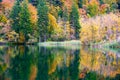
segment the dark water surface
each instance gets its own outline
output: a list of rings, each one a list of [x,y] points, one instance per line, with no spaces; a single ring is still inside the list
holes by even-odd
[[[90,50],[87,48],[72,48],[54,47],[48,47],[30,46],[0,46],[0,80],[120,80],[120,52],[118,51],[112,51],[114,52],[107,50]]]

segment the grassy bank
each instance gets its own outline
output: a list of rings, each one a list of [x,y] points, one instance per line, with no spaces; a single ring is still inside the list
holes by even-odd
[[[116,49],[120,48],[120,43],[115,41],[111,41],[113,42],[107,42],[102,45],[104,47],[115,48]]]
[[[72,40],[70,41],[57,42],[41,42],[40,41],[39,46],[48,47],[58,47],[71,48],[79,48],[80,50],[80,46],[81,44],[79,40]]]

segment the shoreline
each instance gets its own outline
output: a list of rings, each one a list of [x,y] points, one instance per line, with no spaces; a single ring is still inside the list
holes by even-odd
[[[0,46],[5,45],[36,45],[46,47],[51,47],[49,46],[54,47],[59,46],[60,47],[64,46],[68,47],[73,46],[82,46],[80,45],[84,46],[88,46],[86,45],[81,45],[83,44],[79,41],[81,40],[73,40],[69,41],[61,41],[63,42],[59,41],[52,41],[42,42],[38,42],[26,43],[22,43],[8,42],[0,42]],[[115,42],[117,43],[107,43],[109,42],[101,44],[100,43],[96,43],[92,45],[91,46],[91,47],[96,48],[102,48],[100,47],[109,48],[116,48],[114,49],[119,48],[120,48],[120,47],[119,43]],[[89,47],[90,47],[90,46],[89,45]]]

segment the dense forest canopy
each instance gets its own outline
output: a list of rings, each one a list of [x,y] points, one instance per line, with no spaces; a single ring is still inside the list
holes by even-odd
[[[28,42],[48,41],[56,41],[75,40],[79,40],[79,39],[84,43],[88,44],[90,42],[100,42],[103,40],[113,40],[118,39],[119,35],[120,17],[119,19],[120,0],[11,0],[13,1],[7,0],[0,0],[0,40],[4,40],[12,42],[21,42],[19,43]],[[109,25],[109,22],[105,27],[105,31],[104,28],[100,26],[104,25],[109,17],[105,17],[108,15],[112,16],[111,21],[111,25]],[[93,23],[97,22],[100,24],[100,25],[96,24]],[[93,22],[92,26],[89,23]],[[96,17],[96,22],[94,18],[94,17]],[[118,17],[115,20],[114,17]],[[94,31],[94,36],[92,36],[92,35]],[[99,20],[100,18],[104,20]],[[111,33],[114,35],[109,35]],[[98,22],[101,21],[102,23]],[[102,31],[101,33],[99,32]]]

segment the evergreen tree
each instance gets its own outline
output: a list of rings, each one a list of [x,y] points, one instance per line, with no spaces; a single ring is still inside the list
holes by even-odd
[[[83,0],[78,0],[78,4],[79,8],[82,8],[83,6]]]
[[[63,15],[62,16],[64,20],[65,21],[69,21],[69,16],[67,7],[65,6],[63,10]]]
[[[54,4],[52,5],[62,7],[64,2],[62,1],[64,0],[45,0],[51,4]]]
[[[22,4],[22,8],[20,14],[20,26],[19,26],[20,28],[20,32],[23,33],[24,37],[25,37],[25,41],[27,41],[29,37],[28,38],[28,34],[32,33],[33,32],[32,29],[33,31],[32,27],[33,28],[30,17],[31,16],[28,8],[28,2],[25,0],[24,0]]]
[[[28,2],[25,0],[23,2],[21,6],[21,2],[22,1],[18,0],[15,2],[15,4],[11,12],[11,15],[10,16],[12,20],[12,30],[15,30],[15,32],[19,33],[19,34],[21,38],[21,32],[22,34],[22,38],[23,36],[25,40],[21,41],[23,42],[26,42],[28,39],[28,34],[32,32],[32,24],[30,19],[30,15],[31,16],[29,11],[28,8]]]
[[[72,11],[70,13],[70,24],[75,30],[75,36],[77,40],[79,38],[80,28],[81,27],[79,21],[79,14],[77,6],[74,4],[72,6]]]
[[[19,25],[20,27],[20,17],[21,7],[20,2],[21,1],[17,0],[16,1],[11,12],[10,17],[12,20],[12,29],[16,31],[15,32],[19,33],[20,29]]]
[[[118,7],[119,11],[120,9],[120,0],[117,1]]]
[[[101,4],[104,4],[104,1],[103,0],[99,0],[100,5]]]
[[[37,6],[39,1],[40,0],[29,0],[29,2],[33,4],[35,6]]]
[[[48,12],[48,6],[46,4],[45,0],[40,0],[38,6],[38,23],[40,38],[39,36],[39,41],[46,41],[48,34],[48,27],[49,23]]]

